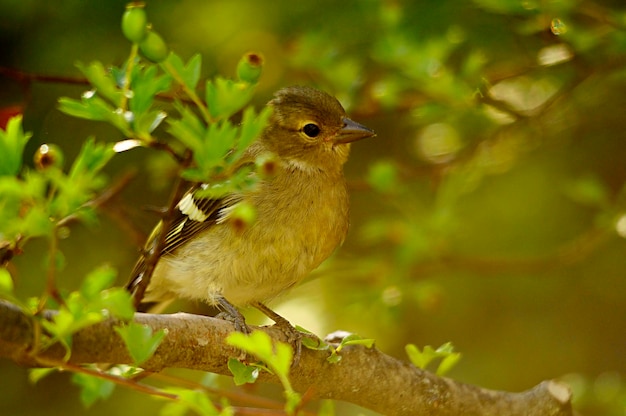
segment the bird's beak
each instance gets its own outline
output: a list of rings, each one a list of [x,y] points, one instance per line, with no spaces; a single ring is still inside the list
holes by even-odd
[[[344,125],[338,132],[334,139],[335,144],[344,144],[371,137],[376,136],[375,132],[368,128],[346,117],[343,118]]]

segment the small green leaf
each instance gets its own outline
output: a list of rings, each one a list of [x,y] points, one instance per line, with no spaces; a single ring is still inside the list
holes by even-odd
[[[343,342],[342,341],[342,345],[362,345],[367,347],[368,348],[372,348],[376,340],[372,339],[352,339],[354,340],[350,340]]]
[[[178,400],[167,404],[161,411],[161,416],[181,416],[189,414],[188,410],[192,410],[197,414],[203,416],[218,416],[221,414],[202,391],[171,387],[164,389],[167,392],[178,395]]]
[[[405,350],[412,364],[421,369],[424,369],[429,362],[429,360],[424,356],[416,345],[412,344],[405,345]]]
[[[86,173],[95,173],[102,169],[106,164],[115,154],[110,144],[98,144],[93,137],[89,137],[84,143],[79,154],[75,160],[70,172],[70,177],[75,178]]]
[[[227,344],[240,349],[246,352],[253,354],[263,361],[266,359],[272,359],[273,351],[272,339],[265,332],[259,331],[254,331],[250,334],[246,334],[239,332],[234,332],[228,335],[226,340]]]
[[[91,375],[80,373],[75,373],[72,377],[72,382],[80,387],[81,391],[80,395],[81,401],[85,407],[90,407],[95,402],[100,399],[106,399],[112,394],[115,388],[115,383]]]
[[[272,340],[269,335],[261,331],[254,331],[248,335],[238,332],[231,333],[226,340],[227,344],[231,345],[255,356],[266,364],[280,378],[287,377],[293,356],[293,350],[289,345],[281,342]]]
[[[207,81],[206,86],[206,100],[209,110],[211,116],[217,119],[226,119],[242,109],[249,101],[252,97],[254,89],[254,85],[246,82],[238,82],[220,77],[216,77],[214,81]]]
[[[460,353],[454,351],[452,343],[448,342],[435,349],[428,345],[424,347],[422,352],[413,344],[406,345],[405,350],[411,362],[417,367],[424,370],[433,360],[437,359],[441,360],[436,371],[438,375],[442,375],[446,373],[458,362],[461,357]]]
[[[224,121],[212,124],[209,126],[203,139],[202,148],[194,149],[194,158],[198,165],[207,169],[221,165],[228,152],[236,145],[237,129],[229,120]]]
[[[24,133],[22,129],[22,116],[18,115],[9,119],[5,130],[0,129],[0,156],[0,176],[14,176],[19,173],[22,165],[23,153],[24,147],[32,135],[29,133]]]
[[[147,112],[151,107],[157,94],[167,91],[171,87],[172,76],[165,74],[159,74],[158,67],[154,66],[149,66],[145,69],[137,68],[132,74],[130,84],[132,95],[129,101],[129,107],[134,119],[132,123],[137,130],[136,124],[143,114]]]
[[[95,91],[90,91],[82,95],[81,101],[63,97],[58,100],[59,106],[59,110],[69,115],[80,118],[97,121],[107,121],[124,133],[125,135],[132,136],[132,133],[129,127],[129,117],[132,116],[132,113],[122,111],[120,108],[116,108],[112,106],[100,97],[96,95]]]
[[[98,300],[102,291],[111,286],[115,280],[117,275],[116,270],[109,266],[103,266],[89,273],[82,282],[80,292],[83,297],[88,301]]]
[[[171,65],[173,67],[185,86],[190,90],[195,90],[200,79],[202,59],[200,54],[194,54],[185,65],[179,56],[172,52],[168,57],[166,63]],[[163,69],[167,70],[166,65]]]
[[[120,106],[122,98],[122,91],[118,89],[115,81],[111,73],[106,71],[102,63],[95,61],[87,65],[78,62],[77,66],[86,77],[99,95],[107,99],[116,107]]]
[[[456,353],[451,353],[443,358],[438,367],[436,372],[438,376],[442,376],[448,373],[452,367],[453,367],[457,364],[461,357],[461,353],[455,352]]]
[[[66,300],[65,306],[61,307],[58,312],[51,321],[43,319],[40,322],[42,326],[51,336],[50,342],[59,341],[66,349],[67,354],[65,358],[69,358],[71,343],[72,345],[72,335],[76,332],[84,328],[104,320],[105,318],[104,314],[101,310],[95,311],[85,308],[84,301],[81,296],[74,291]]]
[[[257,115],[255,111],[252,107],[248,107],[244,111],[240,128],[240,133],[233,151],[229,156],[229,161],[236,162],[250,145],[256,140],[267,125],[272,111],[272,107],[266,107]]]
[[[330,346],[325,342],[321,339],[317,337],[314,333],[298,325],[295,326],[297,331],[301,332],[307,335],[307,336],[302,337],[302,345],[309,349],[314,350],[329,350]]]
[[[134,316],[135,310],[133,303],[132,295],[126,290],[118,287],[109,289],[102,292],[100,298],[100,302],[103,308],[107,309],[113,317],[127,321],[131,320]]]
[[[94,95],[91,97],[92,91],[87,94],[88,98],[84,95],[81,101],[65,97],[61,97],[58,101],[59,105],[59,110],[69,115],[80,118],[97,121],[104,121],[108,119],[109,115],[114,109],[105,102]]]
[[[135,365],[139,365],[149,359],[154,353],[164,338],[167,332],[166,330],[160,330],[154,333],[152,328],[146,325],[139,324],[135,322],[131,322],[122,326],[115,327],[116,332],[122,337],[132,358]]]
[[[350,334],[341,340],[340,345],[336,348],[339,353],[344,346],[353,345],[364,345],[368,348],[370,348],[374,345],[375,339],[365,339],[357,334]]]
[[[331,354],[327,359],[328,362],[332,364],[336,364],[340,362],[342,358],[337,352],[334,348],[331,352]]]
[[[0,294],[13,294],[14,285],[12,277],[8,270],[2,267],[0,269]]]
[[[58,370],[55,368],[36,368],[34,369],[30,369],[29,371],[28,378],[31,383],[34,384],[48,375]]]
[[[234,358],[230,358],[228,362],[228,367],[234,377],[234,381],[237,386],[242,385],[248,383],[253,383],[257,380],[259,373],[259,367],[251,366],[246,365]]]

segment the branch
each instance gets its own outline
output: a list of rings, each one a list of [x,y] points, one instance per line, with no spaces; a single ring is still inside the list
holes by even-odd
[[[349,346],[341,351],[342,360],[336,364],[327,363],[328,352],[304,349],[298,366],[293,369],[290,378],[297,391],[312,393],[312,397],[344,400],[387,415],[416,415],[446,416],[451,415],[572,416],[571,394],[567,387],[555,381],[546,381],[525,392],[513,393],[489,390],[440,377],[384,354],[375,348],[370,349],[360,346]],[[141,366],[146,370],[159,371],[167,367],[186,368],[230,375],[226,364],[229,357],[238,356],[239,352],[224,343],[224,339],[234,328],[230,322],[208,317],[182,313],[163,315],[137,313],[134,321],[151,326],[155,330],[167,328],[168,334],[152,358]],[[116,322],[111,320],[87,328],[75,334],[69,364],[98,363],[131,363],[131,359],[114,328]],[[41,366],[41,361],[30,354],[34,337],[31,318],[14,305],[0,300],[0,355],[28,367]],[[56,345],[38,354],[42,360],[61,360],[65,354],[63,347]],[[278,340],[287,341],[282,331],[269,327],[259,328]],[[276,378],[268,374],[263,374],[260,381],[277,382]],[[46,317],[52,317],[55,312],[47,310]]]

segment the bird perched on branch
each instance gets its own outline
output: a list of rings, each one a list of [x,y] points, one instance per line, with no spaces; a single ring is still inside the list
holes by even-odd
[[[195,193],[207,185],[196,186],[184,195],[167,230],[159,223],[146,245],[146,252],[150,251],[161,233],[165,232],[165,244],[146,291],[143,302],[160,302],[178,298],[203,301],[219,307],[231,316],[238,330],[248,332],[244,319],[236,307],[249,305],[258,308],[278,324],[291,327],[286,320],[265,306],[265,302],[281,294],[302,280],[341,245],[347,233],[349,202],[342,166],[347,161],[351,142],[374,136],[373,131],[349,119],[337,99],[321,91],[307,87],[296,86],[279,90],[268,104],[273,110],[266,128],[257,140],[246,150],[243,159],[252,163],[262,157],[272,161],[272,173],[260,178],[253,190],[229,195],[220,199],[199,198]],[[232,226],[231,216],[237,204],[248,203],[256,212],[255,220],[243,227]],[[143,256],[134,267],[128,288],[132,291],[144,277],[147,261]]]

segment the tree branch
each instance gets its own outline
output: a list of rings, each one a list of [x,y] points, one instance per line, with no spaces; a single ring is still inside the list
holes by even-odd
[[[312,397],[344,400],[389,415],[478,415],[572,416],[571,394],[567,387],[555,381],[546,381],[525,392],[513,393],[489,390],[440,377],[384,354],[375,348],[370,349],[360,346],[349,346],[341,351],[342,360],[334,365],[327,361],[328,352],[304,349],[298,366],[293,369],[290,379],[299,392],[312,391]],[[167,328],[168,334],[152,358],[141,366],[146,370],[159,371],[167,367],[186,368],[228,375],[227,359],[240,353],[224,343],[224,339],[234,328],[230,322],[208,317],[181,313],[169,315],[158,315],[137,313],[134,321],[151,326],[155,330]],[[115,321],[109,320],[82,330],[75,334],[69,364],[98,363],[131,363],[131,359],[122,341],[114,330]],[[41,362],[30,353],[34,339],[32,318],[10,303],[0,301],[0,355],[28,367],[41,366]],[[60,345],[55,345],[38,354],[43,359],[61,360],[66,352]],[[278,340],[287,341],[281,331],[270,327],[259,328]],[[274,376],[263,374],[260,381],[277,382]],[[52,317],[55,311],[46,311],[46,317]]]

